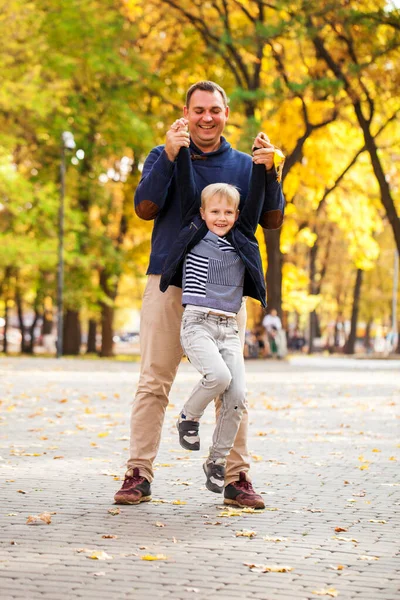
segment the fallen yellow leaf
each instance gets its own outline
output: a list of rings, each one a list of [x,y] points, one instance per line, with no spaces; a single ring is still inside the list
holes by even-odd
[[[263,457],[261,455],[253,454],[255,453],[250,453],[250,454],[252,458],[255,462],[259,462],[263,460]]]
[[[370,519],[369,522],[374,523],[381,524],[385,524],[388,522],[385,520],[380,520]]]
[[[335,588],[331,587],[332,588],[327,588],[319,590],[315,590],[311,592],[314,594],[320,596],[325,596],[336,597],[340,594],[339,593]]]
[[[244,563],[243,562],[244,566],[248,566],[251,571],[255,572],[259,572],[263,573],[268,572],[281,573],[288,572],[293,570],[293,568],[289,566],[275,564],[271,565],[267,565],[248,563]]]
[[[250,530],[242,530],[240,531],[236,531],[236,537],[245,537],[252,538],[256,536],[258,534],[254,531]]]
[[[110,508],[109,510],[108,508],[108,513],[114,516],[120,514],[120,508]]]
[[[224,517],[228,517],[241,516],[242,512],[241,510],[235,509],[227,509],[229,510],[224,510],[217,516]]]
[[[162,554],[159,554],[155,555],[144,555],[140,557],[142,559],[140,560],[150,561],[167,560],[167,556],[166,556]]]
[[[174,505],[185,505],[186,503],[186,501],[176,500],[175,500],[171,503]]]
[[[99,560],[111,560],[113,557],[107,554],[106,552],[102,551],[94,551],[88,556],[87,557],[88,559]]]
[[[374,561],[379,560],[379,557],[375,556],[365,555],[360,555],[359,558],[360,560],[369,561]]]
[[[48,524],[52,523],[51,522],[51,517],[50,513],[43,513],[39,515],[34,515],[28,516],[26,523],[26,524],[31,525],[38,525],[43,523]]]

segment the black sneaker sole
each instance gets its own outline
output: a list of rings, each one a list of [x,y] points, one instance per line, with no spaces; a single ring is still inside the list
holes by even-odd
[[[222,493],[224,490],[224,482],[222,482],[222,486],[220,487],[210,481],[207,473],[205,463],[203,465],[203,469],[206,475],[206,488],[210,491],[216,493]]]

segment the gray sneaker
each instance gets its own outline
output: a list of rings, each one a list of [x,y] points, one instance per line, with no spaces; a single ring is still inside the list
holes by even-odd
[[[226,459],[219,458],[214,461],[207,459],[207,461],[203,464],[203,468],[206,475],[206,485],[207,489],[215,493],[222,493],[224,488],[225,471]]]
[[[200,451],[199,422],[190,420],[184,420],[180,417],[178,420],[176,425],[179,433],[179,439],[180,445],[184,448],[188,450],[195,451]]]

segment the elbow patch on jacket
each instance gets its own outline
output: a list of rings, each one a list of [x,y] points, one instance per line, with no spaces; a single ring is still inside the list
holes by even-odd
[[[261,226],[266,229],[278,229],[282,225],[283,219],[283,214],[281,210],[277,209],[275,210],[267,211],[261,216],[260,223]]]
[[[149,200],[142,200],[135,208],[136,214],[142,219],[146,220],[150,220],[155,218],[159,211],[159,207],[153,202]]]

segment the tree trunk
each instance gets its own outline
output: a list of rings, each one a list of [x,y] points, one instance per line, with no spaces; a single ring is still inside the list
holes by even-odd
[[[79,311],[71,310],[67,310],[64,316],[63,331],[63,355],[79,355],[81,342],[81,327],[79,317]]]
[[[8,351],[7,333],[9,322],[8,304],[9,296],[9,282],[11,275],[11,267],[7,266],[5,269],[4,278],[1,284],[0,294],[4,297],[4,321],[5,321],[3,333],[4,336],[3,341],[3,351],[6,355]]]
[[[43,319],[42,330],[42,335],[48,335],[52,333],[53,329],[53,312],[47,309],[44,309]]]
[[[316,274],[316,259],[318,251],[318,239],[316,239],[314,245],[310,248],[309,267],[309,294],[313,295],[317,294],[317,284],[315,280]],[[308,354],[312,354],[314,351],[314,340],[317,335],[317,315],[314,309],[309,316],[309,335]]]
[[[371,162],[376,179],[379,185],[381,200],[386,212],[387,217],[393,232],[397,250],[400,254],[400,219],[395,206],[391,193],[390,187],[380,160],[378,154],[378,149],[374,138],[371,133],[370,126],[370,122],[366,120],[363,114],[360,102],[354,102],[354,109],[358,119],[359,124],[363,132],[364,136],[365,145],[370,156]]]
[[[9,309],[8,305],[7,298],[5,298],[5,302],[4,321],[5,321],[4,328],[3,350],[3,351],[6,355],[8,352],[8,344],[7,337],[9,322]]]
[[[365,350],[368,355],[370,348],[371,350],[371,335],[372,319],[370,318],[367,323],[365,332],[364,345]]]
[[[114,308],[104,303],[102,305],[101,324],[101,328],[102,340],[100,354],[101,357],[111,357],[114,355],[113,350],[114,343],[113,340],[113,328]]]
[[[90,318],[89,323],[88,331],[87,348],[87,353],[97,353],[96,342],[97,328],[97,324],[96,320]]]
[[[29,353],[29,345],[25,337],[26,329],[24,321],[22,299],[20,290],[19,285],[17,279],[15,296],[15,300],[17,307],[17,311],[20,333],[21,331],[21,350],[20,348],[21,353]]]
[[[360,268],[357,272],[353,295],[353,304],[351,320],[351,327],[348,339],[345,345],[344,353],[349,355],[354,354],[355,350],[356,335],[357,325],[359,306],[361,287],[362,286],[363,272]]]
[[[114,307],[114,303],[117,293],[118,283],[110,282],[111,277],[107,271],[104,268],[100,273],[99,281],[101,289],[109,300],[109,302],[100,302],[101,310],[101,333],[102,337],[100,355],[102,357],[109,357],[113,356],[113,329]]]
[[[29,328],[30,339],[27,345],[29,355],[30,354],[34,354],[34,342],[35,344],[34,335],[34,331],[36,327],[37,322],[40,317],[40,313],[36,308],[35,310],[35,316],[31,325]]]
[[[282,319],[282,276],[283,256],[280,249],[280,243],[281,229],[276,230],[264,230],[264,236],[267,250],[268,266],[266,279],[267,295],[267,301],[269,310],[275,308],[278,312],[279,317]]]
[[[398,324],[398,330],[397,347],[395,352],[398,354],[400,354],[400,321]]]

